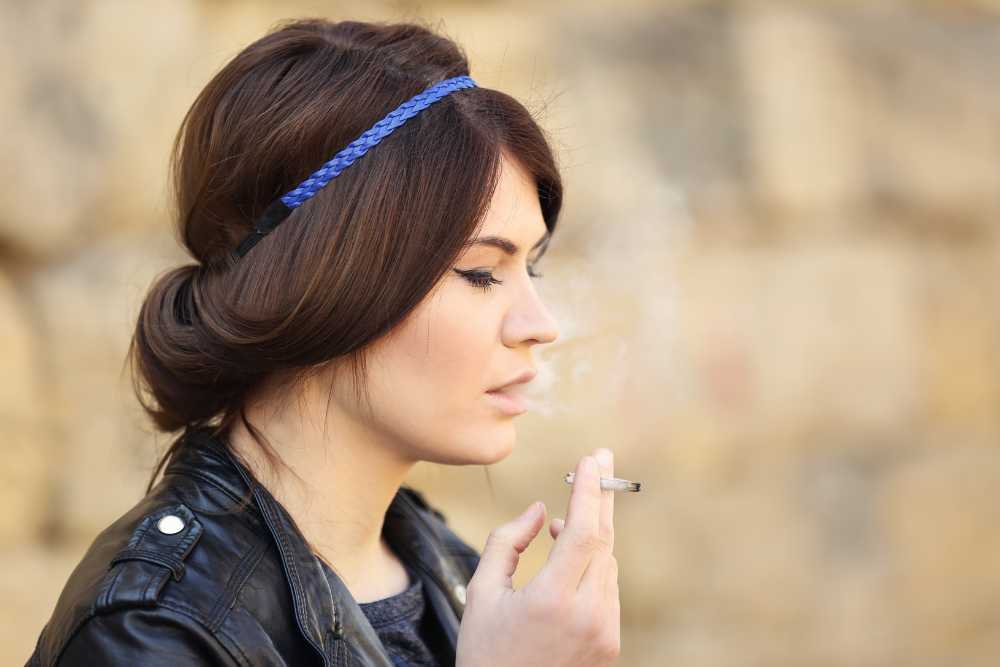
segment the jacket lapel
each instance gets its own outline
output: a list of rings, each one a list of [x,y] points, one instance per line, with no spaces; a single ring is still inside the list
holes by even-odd
[[[237,497],[246,497],[249,490],[277,547],[293,603],[296,622],[301,633],[326,666],[345,664],[333,656],[349,649],[363,667],[392,667],[392,662],[377,635],[344,583],[334,571],[328,577],[287,511],[229,452],[227,448],[205,429],[189,432],[189,442],[168,465],[168,469],[184,467],[222,486]],[[428,602],[454,652],[464,603],[464,577],[442,547],[443,538],[437,525],[426,517],[413,496],[414,492],[404,486],[398,490],[387,511],[383,531],[386,542],[420,574]]]
[[[394,498],[386,514],[384,532],[387,542],[421,574],[429,606],[434,611],[452,649],[457,646],[457,637],[465,600],[459,598],[459,591],[464,592],[465,581],[454,562],[442,548],[443,539],[438,530],[438,526],[428,519],[418,507],[409,488],[401,487]]]
[[[255,482],[250,474],[230,453],[227,448],[205,428],[188,431],[188,441],[167,466],[167,471],[183,469],[185,473],[202,478],[222,487],[235,497],[246,498],[249,492],[277,548],[293,604],[296,624],[305,640],[315,651],[325,667],[333,665],[333,642],[339,637],[340,619],[336,603],[331,604],[332,597],[328,582],[294,522],[277,500],[261,485]]]

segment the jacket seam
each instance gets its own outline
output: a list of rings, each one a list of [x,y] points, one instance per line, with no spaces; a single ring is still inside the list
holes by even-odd
[[[155,590],[164,583],[169,574],[165,572],[156,576],[151,576],[143,594],[143,599],[155,599],[153,595],[154,591]]]
[[[122,574],[123,568],[117,568],[107,585],[95,599],[91,612],[92,614],[96,613],[98,607],[110,605],[113,598],[113,592],[118,580]]]
[[[234,658],[242,667],[254,667],[248,655],[243,650],[238,641],[228,633],[220,629],[217,631],[217,635],[225,638],[225,642],[219,639],[220,644],[224,646],[231,645],[232,649],[230,653],[234,651],[239,654],[239,658]]]
[[[226,644],[219,639],[218,633],[212,630],[201,613],[197,610],[182,603],[166,601],[161,601],[158,606],[167,610],[187,617],[203,626],[214,640],[237,664],[249,664],[239,660],[232,652]]]
[[[253,496],[245,499],[238,496],[229,489],[209,476],[196,471],[188,470],[172,470],[169,472],[165,472],[164,476],[173,475],[187,477],[198,480],[213,486],[238,504],[245,504],[246,507],[251,508],[254,513],[257,513],[257,509],[252,502],[248,503],[244,503],[245,500],[251,500]]]
[[[227,581],[224,594],[209,614],[208,620],[210,629],[214,632],[218,630],[228,615],[246,582],[255,570],[263,557],[268,545],[266,542],[260,542],[243,558],[234,570]]]
[[[293,595],[293,600],[295,604],[294,614],[298,617],[299,611],[305,607],[305,601],[302,597],[301,592],[302,583],[297,570],[286,541],[286,537],[282,531],[273,531],[280,551],[282,555],[282,559],[287,567],[287,572],[292,581],[291,591]],[[301,622],[297,617],[297,622],[301,624]]]
[[[99,616],[110,616],[135,610],[147,610],[151,609],[140,605],[132,605],[117,608],[108,613],[100,614],[93,612],[87,614],[77,623],[69,634],[56,654],[52,664],[58,666],[71,642],[85,625]],[[180,608],[184,606],[161,602],[157,608],[163,608],[167,610],[186,617],[200,624],[207,629],[209,629],[195,609]],[[235,663],[242,665],[248,664],[238,660],[224,643],[220,641],[216,633],[209,631],[210,635],[215,641]]]
[[[211,628],[206,619],[198,610],[183,603],[168,601],[160,602],[160,606],[175,612],[189,617],[193,620],[199,623],[208,630],[210,634],[220,646],[224,648],[237,664],[244,665],[250,665],[249,659],[227,633],[215,631]],[[227,644],[231,644],[240,652],[240,657],[237,658]],[[229,642],[223,642],[218,635],[224,636]]]
[[[185,603],[174,600],[163,600],[158,603],[157,607],[164,608],[178,613],[182,613],[197,621],[208,629],[209,628],[207,620],[203,614],[196,608]]]

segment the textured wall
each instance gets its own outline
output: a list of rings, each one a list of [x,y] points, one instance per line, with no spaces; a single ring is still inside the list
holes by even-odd
[[[167,147],[185,110],[214,71],[279,18],[307,14],[366,19],[441,18],[443,29],[466,46],[477,82],[511,92],[534,110],[555,141],[567,184],[566,210],[538,283],[562,325],[562,339],[539,352],[538,406],[519,420],[521,439],[513,455],[491,469],[492,492],[480,468],[416,467],[413,478],[473,545],[536,498],[563,516],[568,492],[560,476],[597,445],[615,449],[617,475],[644,481],[645,489],[616,501],[616,544],[623,598],[623,665],[708,667],[996,665],[1000,658],[1000,411],[1000,236],[999,17],[990,3],[426,3],[100,2],[41,1],[0,7],[0,169],[0,434],[5,447],[0,479],[0,661],[16,665],[27,657],[66,577],[98,531],[138,500],[159,444],[134,402],[122,363],[135,313],[153,275],[184,260],[172,235],[166,200]],[[515,583],[525,583],[544,561],[551,541],[543,534],[525,555]]]

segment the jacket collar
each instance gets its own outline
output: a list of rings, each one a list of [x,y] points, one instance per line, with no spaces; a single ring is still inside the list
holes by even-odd
[[[301,633],[326,665],[333,665],[334,642],[343,641],[369,658],[364,664],[390,666],[391,662],[370,624],[342,581],[335,574],[330,581],[289,514],[264,486],[256,482],[250,473],[208,428],[191,429],[185,434],[186,442],[176,453],[166,467],[165,474],[178,472],[199,478],[220,488],[234,498],[252,501],[248,507],[262,518],[278,550],[293,603],[296,622]],[[402,485],[387,510],[383,532],[388,543],[421,573],[429,601],[453,647],[457,644],[458,626],[464,603],[455,595],[463,580],[454,562],[441,547],[443,537],[438,528],[419,509],[412,490]]]

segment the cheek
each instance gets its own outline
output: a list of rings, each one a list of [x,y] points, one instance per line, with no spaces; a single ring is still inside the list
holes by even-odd
[[[455,408],[454,401],[475,399],[488,383],[487,373],[496,338],[494,319],[487,304],[479,303],[453,290],[444,290],[421,306],[407,322],[398,340],[397,357],[393,360],[405,373],[413,388],[418,388],[443,409]]]
[[[380,350],[370,369],[376,381],[383,427],[397,432],[398,437],[412,448],[411,453],[419,458],[445,463],[494,462],[510,451],[510,424],[499,418],[483,394],[490,382],[496,380],[491,362],[496,356],[499,322],[497,308],[487,297],[473,293],[466,296],[459,285],[450,293],[443,290],[416,309]]]

